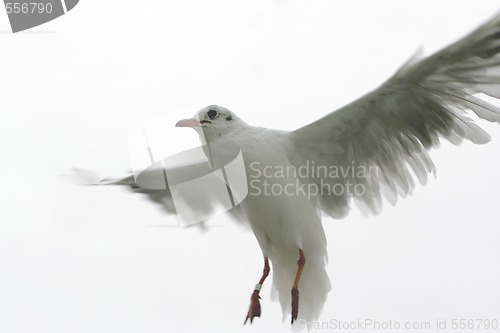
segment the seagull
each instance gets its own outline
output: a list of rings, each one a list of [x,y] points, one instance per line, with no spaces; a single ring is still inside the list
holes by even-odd
[[[202,108],[194,117],[177,122],[176,127],[192,128],[198,133],[208,162],[177,166],[173,170],[185,175],[220,170],[234,157],[235,148],[241,155],[247,176],[246,183],[247,195],[239,198],[234,208],[229,211],[237,220],[250,226],[261,249],[264,263],[263,272],[250,296],[250,305],[243,323],[252,322],[261,315],[260,290],[272,270],[272,296],[280,302],[284,317],[290,316],[292,325],[300,318],[309,322],[318,319],[332,285],[326,272],[327,256],[327,240],[322,224],[322,214],[337,219],[345,217],[354,206],[375,214],[379,213],[385,200],[392,204],[411,193],[417,179],[423,186],[436,169],[427,152],[445,139],[458,146],[464,139],[479,144],[487,143],[491,137],[477,124],[480,119],[500,123],[500,108],[486,101],[484,95],[500,99],[500,14],[496,16],[457,42],[428,57],[414,57],[406,63],[389,79],[378,88],[355,101],[313,122],[293,131],[282,131],[253,126],[245,122],[232,111],[222,106],[212,105]],[[170,180],[160,189],[144,188],[132,173],[124,177],[97,179],[92,183],[102,185],[127,185],[137,192],[145,193],[154,201],[162,204],[168,212],[176,213]],[[203,201],[185,197],[184,202],[191,206],[194,211],[209,210],[220,204],[220,196],[215,195]],[[222,178],[226,185],[228,176],[224,174]],[[228,185],[228,191],[238,192]]]

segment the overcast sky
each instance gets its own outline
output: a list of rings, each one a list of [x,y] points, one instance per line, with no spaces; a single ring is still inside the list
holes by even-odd
[[[243,327],[251,293],[262,271],[262,255],[252,233],[238,229],[222,219],[206,235],[197,230],[166,227],[176,223],[175,217],[164,216],[158,207],[120,188],[77,187],[62,176],[75,166],[96,170],[105,175],[121,173],[129,168],[128,137],[138,125],[161,115],[166,130],[165,155],[197,145],[196,132],[173,127],[177,120],[187,118],[209,103],[227,106],[250,124],[290,130],[312,121],[368,92],[386,79],[421,46],[427,55],[464,35],[500,10],[498,0],[468,1],[185,1],[83,1],[65,16],[23,33],[11,34],[6,12],[0,9],[0,142],[2,179],[0,197],[0,332],[74,332],[289,332],[289,318],[282,324],[280,306],[269,299],[270,278],[261,291],[263,314],[251,327]],[[331,290],[321,321],[366,319],[425,322],[447,319],[450,332],[452,319],[500,319],[500,226],[498,215],[500,184],[500,126],[482,123],[494,139],[488,145],[476,146],[467,142],[458,148],[446,143],[430,153],[439,171],[426,187],[418,186],[414,194],[393,207],[387,205],[380,216],[366,218],[355,210],[344,221],[324,220],[329,245]]]

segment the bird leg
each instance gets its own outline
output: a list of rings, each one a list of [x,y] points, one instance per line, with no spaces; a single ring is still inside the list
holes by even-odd
[[[291,324],[293,324],[295,320],[296,320],[298,316],[299,298],[299,293],[298,286],[300,278],[303,268],[305,264],[305,259],[304,254],[302,249],[299,249],[299,259],[297,263],[298,267],[294,283],[291,291],[292,299]]]
[[[270,271],[269,261],[267,257],[264,257],[264,265],[263,274],[261,278],[255,288],[251,296],[251,302],[244,324],[244,326],[249,318],[252,324],[254,317],[260,317],[261,311],[260,303],[259,299],[260,299],[259,293],[263,283]]]

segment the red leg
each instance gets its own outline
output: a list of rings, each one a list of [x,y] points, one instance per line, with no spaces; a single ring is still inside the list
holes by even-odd
[[[269,261],[267,257],[264,257],[264,267],[263,274],[251,296],[251,303],[244,324],[246,324],[247,320],[250,319],[250,323],[252,323],[254,317],[260,317],[261,309],[259,300],[260,298],[259,293],[263,283],[270,271]]]
[[[305,258],[302,249],[299,249],[299,254],[298,267],[294,283],[291,291],[292,299],[292,311],[291,316],[292,314],[291,323],[293,324],[295,320],[296,320],[298,316],[299,298],[298,283],[299,285],[300,278],[305,262]]]

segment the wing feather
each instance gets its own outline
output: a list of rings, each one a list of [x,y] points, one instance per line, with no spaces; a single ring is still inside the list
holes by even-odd
[[[383,196],[393,205],[398,199],[411,193],[415,185],[415,176],[421,184],[427,183],[428,175],[435,172],[435,167],[428,154],[428,150],[439,145],[440,139],[444,138],[457,146],[465,139],[477,144],[487,143],[491,138],[469,115],[474,114],[479,118],[492,122],[500,122],[500,108],[473,95],[480,93],[500,99],[500,14],[491,20],[464,38],[428,58],[419,60],[413,59],[406,64],[390,79],[379,88],[354,102],[290,134],[291,144],[287,148],[290,161],[298,167],[312,161],[317,165],[332,167],[342,170],[353,169],[357,172],[342,172],[328,179],[310,177],[307,181],[323,188],[316,198],[321,209],[333,217],[342,217],[348,213],[351,200],[375,213],[380,210]],[[344,192],[334,191],[339,184],[344,186]],[[352,191],[357,186],[365,191]],[[348,191],[347,183],[351,185],[351,191]],[[366,170],[376,170],[372,174]]]
[[[74,173],[82,180],[85,185],[113,185],[124,186],[133,192],[143,194],[151,201],[161,206],[166,213],[175,215],[178,214],[175,204],[175,200],[178,200],[189,203],[190,209],[197,214],[201,214],[207,216],[213,216],[217,215],[217,209],[222,205],[221,196],[215,195],[213,191],[208,193],[205,200],[200,201],[193,191],[189,191],[177,192],[175,199],[172,194],[171,187],[182,182],[198,178],[201,175],[207,174],[213,171],[207,161],[168,168],[161,167],[161,163],[157,163],[146,169],[137,175],[130,173],[120,177],[101,177],[96,173],[91,171],[79,169],[74,169]],[[238,205],[224,213],[236,221],[244,224],[246,220],[241,207]],[[200,226],[205,229],[205,223],[208,219],[192,225]],[[191,192],[193,197],[189,196]]]

